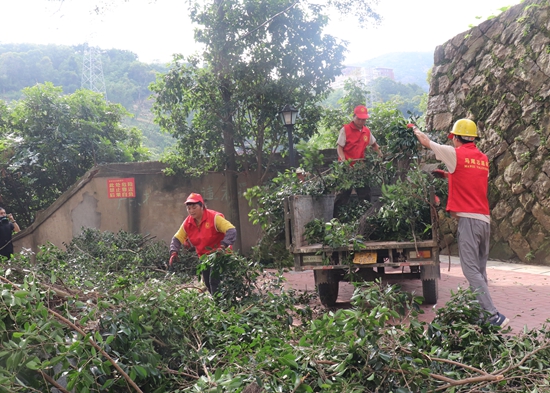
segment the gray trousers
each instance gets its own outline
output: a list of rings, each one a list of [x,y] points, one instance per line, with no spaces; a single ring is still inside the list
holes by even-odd
[[[472,290],[476,291],[478,300],[482,308],[487,311],[492,315],[496,314],[497,310],[494,305],[489,292],[486,268],[489,253],[490,231],[490,224],[476,219],[460,217],[458,224],[458,247],[460,260],[463,273],[467,280]]]

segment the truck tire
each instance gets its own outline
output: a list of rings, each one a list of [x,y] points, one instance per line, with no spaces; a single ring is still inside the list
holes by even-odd
[[[334,272],[330,270],[314,270],[314,274],[315,284],[317,288],[318,295],[321,302],[324,306],[332,306],[336,303],[338,295],[339,287],[339,279],[338,275]]]
[[[436,304],[438,299],[438,279],[430,279],[426,280],[422,280],[423,295],[424,299],[424,304]]]

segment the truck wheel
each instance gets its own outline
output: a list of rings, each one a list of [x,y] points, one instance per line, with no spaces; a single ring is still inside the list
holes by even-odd
[[[314,275],[315,283],[321,303],[325,306],[332,306],[336,303],[338,295],[339,287],[339,280],[338,276],[333,271],[325,270],[314,270]]]
[[[422,284],[424,301],[425,304],[435,304],[437,303],[438,295],[438,279],[429,279],[427,280],[422,280]]]

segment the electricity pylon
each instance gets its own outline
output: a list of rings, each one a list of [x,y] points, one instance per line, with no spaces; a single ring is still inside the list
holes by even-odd
[[[92,47],[88,46],[84,53],[82,72],[81,87],[96,92],[101,93],[107,101],[107,97],[105,83],[102,66],[101,57],[101,50],[97,47]]]

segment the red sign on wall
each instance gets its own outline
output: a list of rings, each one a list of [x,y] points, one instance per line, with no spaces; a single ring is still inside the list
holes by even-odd
[[[122,178],[120,179],[108,179],[108,199],[117,198],[135,198],[135,178]]]

